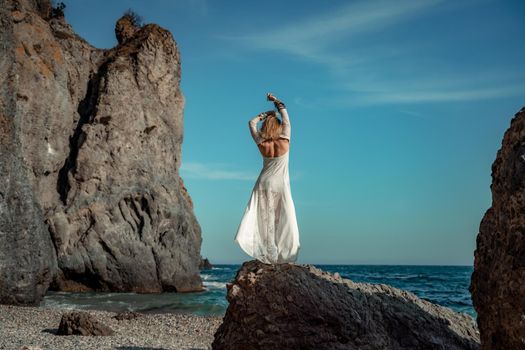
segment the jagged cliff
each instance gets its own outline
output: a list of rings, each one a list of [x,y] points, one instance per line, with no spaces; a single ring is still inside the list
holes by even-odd
[[[3,0],[0,12],[1,27],[0,64],[1,79],[0,102],[0,221],[0,301],[5,302],[37,302],[50,284],[52,288],[64,290],[99,290],[148,292],[201,290],[202,284],[199,273],[201,234],[191,203],[178,172],[181,160],[184,98],[180,89],[181,70],[179,52],[170,32],[154,24],[137,27],[128,16],[119,20],[115,29],[119,44],[108,51],[94,48],[76,34],[59,13],[53,12],[49,0]]]
[[[525,107],[512,118],[510,127],[505,133],[501,147],[492,166],[492,207],[487,210],[481,222],[477,242],[474,269],[470,288],[474,306],[478,314],[477,320],[481,334],[482,349],[525,349],[525,153]]]

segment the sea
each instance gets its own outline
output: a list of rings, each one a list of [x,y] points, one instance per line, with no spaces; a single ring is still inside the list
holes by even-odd
[[[85,292],[81,293],[63,292],[55,292],[51,291],[46,294],[40,306],[44,308],[104,310],[114,312],[133,311],[143,313],[186,313],[203,316],[224,316],[228,303],[226,299],[226,284],[234,279],[237,272],[241,265],[215,265],[210,269],[201,270],[201,275],[206,291],[191,293],[168,293],[152,294]],[[473,266],[419,266],[397,265],[332,265],[312,264],[318,268],[331,273],[337,272],[343,277],[354,281],[381,284],[387,284],[413,293],[423,299],[452,309],[456,311],[466,313],[476,318],[468,288],[473,270]]]

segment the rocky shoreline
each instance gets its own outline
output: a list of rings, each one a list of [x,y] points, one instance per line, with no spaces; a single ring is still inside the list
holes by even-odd
[[[118,313],[99,311],[86,311],[91,315],[115,331],[113,336],[60,336],[56,335],[62,315],[71,310],[64,310],[22,306],[0,305],[0,349],[19,349],[25,346],[31,349],[147,349],[210,349],[214,334],[222,321],[222,317],[199,316],[184,314],[140,314],[137,318],[118,320],[114,318]]]

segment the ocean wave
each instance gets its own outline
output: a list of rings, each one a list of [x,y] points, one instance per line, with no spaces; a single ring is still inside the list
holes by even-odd
[[[201,278],[204,280],[207,280],[211,277],[213,276],[210,274],[201,274]]]
[[[206,281],[203,283],[205,287],[218,288],[224,288],[225,290],[227,282],[224,282],[210,281]]]
[[[116,293],[106,292],[99,293],[100,293],[90,295],[90,298],[94,298],[103,299],[108,298],[115,297],[130,296],[135,295],[138,293],[127,292],[129,293],[123,292]]]
[[[40,306],[45,308],[60,309],[69,310],[84,309],[88,309],[93,307],[95,305],[87,304],[76,304],[60,302],[49,302],[42,305]]]

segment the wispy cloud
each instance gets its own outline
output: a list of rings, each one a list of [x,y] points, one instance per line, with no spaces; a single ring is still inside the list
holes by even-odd
[[[509,80],[501,78],[509,72],[486,69],[478,74],[474,72],[465,72],[458,68],[451,62],[437,74],[435,64],[440,59],[429,55],[425,58],[420,57],[424,50],[416,45],[427,45],[419,42],[412,45],[388,42],[376,37],[372,45],[366,39],[397,25],[432,11],[447,9],[457,6],[440,0],[418,1],[407,0],[393,1],[383,0],[354,2],[326,12],[264,31],[233,37],[222,37],[250,50],[276,50],[293,57],[325,67],[330,72],[343,104],[366,104],[370,103],[399,104],[430,102],[453,102],[516,96],[523,90],[524,84]],[[299,104],[314,104],[310,98],[308,103],[298,97],[295,101]]]
[[[457,102],[518,96],[525,96],[525,83],[517,83],[505,86],[472,88],[461,88],[450,86],[450,88],[414,90],[392,89],[394,90],[381,90],[375,91],[371,90],[364,92],[344,94],[344,92],[335,96],[321,97],[309,100],[308,103],[301,103],[302,107],[311,108],[314,106],[322,106],[329,105],[339,107],[344,107],[368,105],[381,103],[396,104],[413,104],[435,102]]]
[[[405,103],[409,102],[416,103],[426,102],[463,101],[467,101],[505,97],[524,95],[525,88],[525,84],[521,84],[516,86],[507,86],[497,87],[457,89],[452,88],[448,90],[412,91],[390,92],[381,92],[369,95],[367,100],[363,101],[371,103],[375,102],[398,103]]]
[[[247,171],[231,170],[228,165],[212,163],[208,164],[197,162],[183,162],[181,166],[181,173],[184,178],[189,178],[209,180],[230,180],[251,181],[255,181],[259,175],[252,172]],[[295,171],[289,176],[292,181],[300,181],[304,176],[303,172],[299,171]]]
[[[231,170],[224,169],[224,166],[216,164],[208,164],[196,162],[183,162],[181,167],[181,171],[184,177],[200,179],[213,180],[234,180],[251,181],[255,180],[257,176],[251,172]]]
[[[366,59],[357,55],[347,54],[342,54],[329,49],[330,45],[349,37],[356,36],[374,30],[385,28],[417,14],[430,9],[439,4],[443,0],[414,1],[410,0],[390,1],[384,0],[382,1],[364,1],[346,5],[315,17],[305,19],[268,31],[259,31],[255,33],[241,36],[222,38],[236,41],[245,47],[258,50],[263,49],[277,50],[301,57],[306,60],[326,65],[337,71],[344,69],[350,65],[362,63]]]

